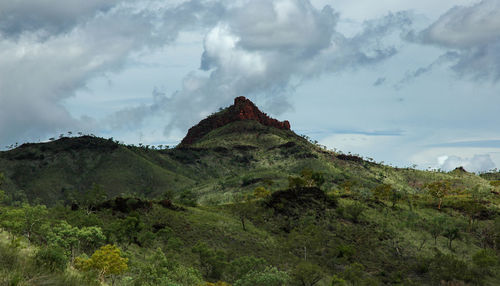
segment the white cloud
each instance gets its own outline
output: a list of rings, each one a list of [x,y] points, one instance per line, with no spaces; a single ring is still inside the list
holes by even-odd
[[[497,82],[500,78],[500,2],[496,0],[484,0],[471,6],[456,6],[444,14],[436,21],[418,35],[417,39],[423,43],[439,46],[457,51],[456,61],[452,67],[459,75],[468,75],[475,79],[488,79]]]
[[[449,156],[445,155],[438,157],[439,168],[446,171],[450,171],[458,167],[462,167],[466,170],[470,172],[482,172],[491,170],[496,167],[490,155],[488,154],[477,154],[469,158],[464,158],[457,156]]]
[[[34,140],[46,135],[71,130],[94,131],[98,128],[94,120],[87,117],[74,118],[63,105],[63,101],[73,96],[77,90],[84,89],[89,80],[107,73],[121,70],[126,65],[130,55],[137,52],[157,48],[174,41],[181,30],[207,26],[224,13],[224,7],[219,3],[194,0],[188,1],[177,6],[151,10],[144,2],[116,1],[62,1],[48,0],[34,1],[3,1],[0,5],[0,14],[9,17],[0,17],[0,144],[10,144],[19,140]]]
[[[437,44],[453,48],[472,48],[481,45],[486,45],[496,40],[500,37],[500,2],[495,0],[485,0],[473,6],[456,6],[444,14],[435,22],[423,32],[424,40],[430,43]]]
[[[200,75],[206,79],[198,89],[184,89],[164,98],[162,102],[156,102],[158,113],[174,114],[174,119],[166,126],[166,134],[173,128],[185,130],[202,118],[198,115],[212,112],[221,106],[229,104],[235,96],[242,95],[252,97],[265,96],[269,102],[268,106],[276,107],[278,101],[281,106],[269,111],[276,113],[285,111],[284,107],[290,106],[286,101],[284,94],[290,91],[294,84],[327,73],[339,72],[378,63],[393,56],[397,51],[394,45],[384,43],[383,39],[408,26],[411,22],[406,13],[390,14],[383,18],[366,22],[362,31],[352,37],[347,37],[335,30],[339,16],[329,5],[317,10],[308,0],[279,0],[271,1],[257,0],[244,2],[230,8],[207,33],[204,42],[204,50],[201,60],[201,67],[206,73]],[[192,73],[187,76],[187,81],[194,77]]]

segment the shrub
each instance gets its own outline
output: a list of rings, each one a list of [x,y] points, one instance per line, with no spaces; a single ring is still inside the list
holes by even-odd
[[[366,209],[365,205],[357,201],[356,201],[352,203],[346,206],[345,205],[344,211],[345,215],[349,218],[354,222],[359,222],[361,217],[363,213]]]
[[[433,258],[429,262],[429,272],[432,280],[433,280],[437,283],[441,281],[455,281],[455,280],[467,282],[471,280],[471,275],[466,263],[464,261],[457,259],[454,255],[437,252]]]
[[[254,272],[259,272],[265,270],[265,266],[267,263],[263,258],[257,258],[253,256],[243,256],[233,260],[229,263],[228,268],[226,272],[228,273],[227,277],[228,281],[235,281],[243,277],[249,273]]]
[[[95,251],[93,255],[88,259],[79,257],[75,260],[75,264],[76,268],[81,270],[88,271],[97,271],[99,278],[102,282],[106,276],[119,275],[128,270],[128,258],[122,258],[120,249],[117,246],[108,244]]]
[[[317,284],[323,277],[322,270],[318,265],[305,261],[303,261],[296,266],[291,276],[301,285],[308,286],[312,286]]]
[[[194,192],[190,190],[186,190],[180,194],[179,201],[182,204],[188,206],[193,206],[191,207],[197,206],[197,202],[198,198],[196,194]]]
[[[43,267],[51,271],[63,271],[66,267],[69,258],[65,254],[65,250],[60,247],[45,247],[38,250],[35,255],[35,261],[38,266]]]
[[[258,272],[253,272],[249,273],[242,278],[238,280],[234,283],[234,286],[281,286],[286,285],[290,281],[290,277],[286,272],[280,271],[274,267],[267,267],[264,271]]]

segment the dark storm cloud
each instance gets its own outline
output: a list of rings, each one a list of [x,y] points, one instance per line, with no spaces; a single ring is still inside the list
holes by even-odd
[[[484,0],[472,6],[458,6],[451,9],[444,14],[435,22],[414,38],[422,43],[439,46],[450,49],[456,52],[458,56],[451,68],[460,75],[469,77],[480,80],[491,80],[495,82],[500,79],[500,1],[494,0]]]

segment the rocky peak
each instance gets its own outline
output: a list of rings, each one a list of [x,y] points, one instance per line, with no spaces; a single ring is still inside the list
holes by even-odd
[[[180,144],[182,146],[187,146],[194,143],[213,130],[236,121],[249,120],[257,121],[263,125],[286,130],[290,130],[290,123],[287,121],[279,121],[270,117],[266,114],[260,111],[254,103],[248,99],[242,96],[235,98],[233,105],[219,112],[208,117],[189,129],[187,134]]]
[[[458,166],[460,167],[456,167],[452,172],[459,173],[468,173],[463,166]]]

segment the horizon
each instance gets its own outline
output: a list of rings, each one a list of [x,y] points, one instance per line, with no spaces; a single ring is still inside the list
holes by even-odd
[[[332,150],[352,153],[397,167],[413,166],[449,171],[461,166],[470,172],[484,172],[500,167],[500,121],[498,114],[500,87],[500,2],[491,0],[404,1],[392,1],[382,4],[369,1],[328,0],[212,1],[96,0],[88,3],[54,0],[40,4],[25,0],[0,4],[0,151],[17,142],[41,142],[68,132],[93,134],[105,138],[111,137],[126,144],[177,145],[190,127],[208,115],[231,104],[234,97],[246,96],[264,112],[281,121],[289,120],[294,133],[307,136]]]

